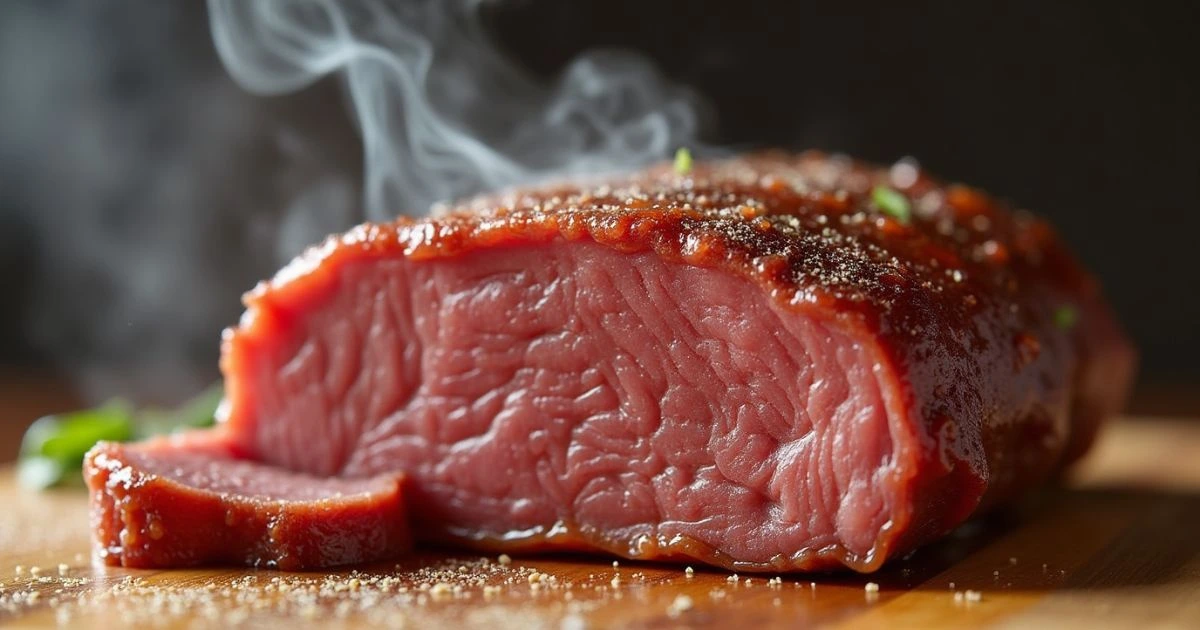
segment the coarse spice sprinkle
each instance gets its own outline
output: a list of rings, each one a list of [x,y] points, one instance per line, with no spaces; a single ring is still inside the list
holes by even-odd
[[[523,610],[532,595],[529,585],[560,603],[547,610],[578,617],[624,595],[605,586],[593,597],[580,602],[573,593],[590,585],[535,569],[501,564],[486,558],[431,562],[414,568],[397,565],[393,571],[349,571],[323,575],[254,573],[230,580],[226,577],[187,580],[179,584],[166,584],[152,578],[107,576],[95,572],[87,577],[71,577],[71,566],[59,565],[57,574],[20,577],[10,584],[0,584],[0,614],[17,615],[47,604],[53,607],[56,624],[69,627],[99,614],[121,625],[154,627],[186,621],[223,627],[256,626],[291,617],[322,627],[364,622],[373,625],[413,627],[415,620],[438,628],[452,617],[477,608],[446,605],[485,600],[501,625],[513,625],[514,620],[522,627],[546,622],[546,614]],[[634,582],[646,583],[644,572],[633,574]]]
[[[684,593],[676,596],[672,603],[668,608],[668,615],[672,617],[676,617],[694,608],[694,602],[692,598]]]
[[[982,592],[973,590],[967,590],[965,591],[956,591],[953,597],[956,605],[960,605],[965,602],[970,604],[979,603],[983,600]]]

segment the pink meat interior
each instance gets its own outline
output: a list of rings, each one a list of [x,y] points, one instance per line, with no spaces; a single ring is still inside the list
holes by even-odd
[[[394,492],[394,479],[385,477],[367,478],[350,478],[319,476],[297,472],[256,462],[217,457],[205,450],[191,451],[174,448],[149,448],[135,445],[120,447],[120,456],[124,464],[144,474],[154,475],[199,491],[250,499],[312,502]]]
[[[839,544],[856,555],[868,553],[902,500],[894,491],[899,395],[872,336],[851,324],[839,324],[818,309],[790,310],[780,306],[758,285],[729,273],[664,261],[652,253],[622,253],[597,244],[553,243],[535,247],[497,248],[448,259],[415,262],[397,258],[352,260],[308,292],[277,293],[246,320],[269,315],[282,333],[244,339],[245,408],[233,410],[228,429],[241,446],[269,463],[318,475],[364,476],[398,469],[409,475],[418,536],[441,532],[468,539],[529,540],[565,528],[629,542],[632,556],[641,548],[688,539],[745,561],[768,562],[804,549]]]

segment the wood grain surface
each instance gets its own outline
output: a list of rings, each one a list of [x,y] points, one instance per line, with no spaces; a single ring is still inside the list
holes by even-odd
[[[615,568],[609,559],[557,556],[501,558],[444,550],[427,550],[407,560],[332,573],[288,573],[231,569],[140,571],[107,568],[90,562],[86,499],[81,490],[35,494],[16,489],[9,469],[0,474],[0,625],[15,627],[354,627],[365,625],[406,628],[476,626],[493,628],[676,627],[966,627],[1200,627],[1200,422],[1131,419],[1111,426],[1094,452],[1064,487],[1047,491],[1015,508],[967,525],[946,540],[871,575],[773,575],[739,576],[698,567],[690,577],[683,567],[622,562]]]

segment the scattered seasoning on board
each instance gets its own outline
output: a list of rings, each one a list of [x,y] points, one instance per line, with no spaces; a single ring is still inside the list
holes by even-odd
[[[693,600],[689,595],[681,594],[676,596],[667,610],[669,617],[677,617],[686,612],[693,609],[694,605]]]
[[[954,594],[954,601],[956,605],[960,605],[964,602],[972,604],[982,602],[982,592],[973,590],[967,590],[965,591],[956,591]]]

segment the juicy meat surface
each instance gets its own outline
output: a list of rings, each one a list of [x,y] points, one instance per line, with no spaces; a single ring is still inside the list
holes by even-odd
[[[1086,450],[1102,418],[1120,409],[1132,375],[1133,354],[1092,281],[1045,223],[963,186],[944,186],[906,163],[887,170],[820,155],[762,154],[703,165],[683,175],[662,167],[614,181],[513,191],[471,201],[433,218],[359,227],[314,248],[249,294],[242,323],[226,333],[222,361],[227,394],[222,424],[204,437],[239,459],[317,477],[355,479],[401,471],[410,479],[406,498],[417,538],[509,550],[601,550],[631,558],[697,560],[740,570],[816,570],[844,565],[863,572],[946,532],[978,510],[1006,501],[1055,474]]]
[[[411,543],[401,490],[402,475],[390,474],[354,479],[318,477],[233,458],[220,445],[195,445],[162,440],[140,445],[100,443],[85,458],[85,474],[91,494],[92,523],[100,556],[109,564],[145,568],[227,563],[292,570],[310,567],[346,565],[397,555],[408,549]]]
[[[791,316],[754,285],[643,253],[625,254],[595,244],[553,245],[487,251],[443,266],[395,261],[351,264],[339,276],[343,289],[288,332],[279,331],[241,347],[259,415],[289,420],[241,426],[240,443],[256,459],[320,474],[357,476],[394,468],[398,460],[415,482],[412,500],[417,532],[478,540],[557,536],[569,541],[575,523],[629,555],[646,555],[674,540],[687,540],[744,561],[764,565],[816,541],[821,547],[843,541],[856,553],[867,554],[903,492],[878,490],[894,484],[893,440],[912,447],[912,432],[890,432],[885,394],[893,393],[880,351],[868,333],[818,318]],[[313,434],[328,440],[321,450],[310,448]]]

